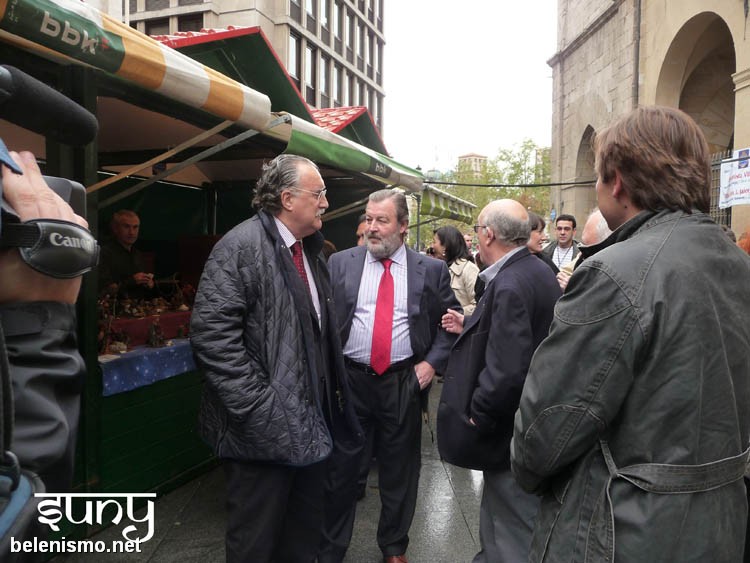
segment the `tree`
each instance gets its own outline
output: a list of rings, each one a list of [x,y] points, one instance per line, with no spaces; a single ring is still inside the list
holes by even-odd
[[[517,187],[486,187],[495,184],[513,185],[524,184],[548,184],[550,180],[550,153],[549,148],[538,147],[531,139],[527,139],[510,149],[501,149],[495,157],[489,160],[477,172],[466,165],[457,164],[455,169],[443,175],[440,181],[466,185],[435,185],[440,189],[476,205],[473,211],[473,224],[476,224],[479,213],[490,201],[506,198],[515,199],[527,208],[544,217],[548,215],[550,208],[550,187],[521,188]],[[466,224],[457,221],[440,219],[421,225],[420,230],[420,239],[423,245],[429,245],[433,237],[433,231],[440,226],[448,224],[453,225],[465,233],[469,228]],[[430,217],[422,216],[421,222],[430,221]]]

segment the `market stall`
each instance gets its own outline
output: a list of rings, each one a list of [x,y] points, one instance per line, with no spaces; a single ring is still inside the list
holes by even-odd
[[[330,132],[296,114],[273,110],[269,97],[142,34],[76,0],[20,0],[0,4],[0,57],[55,86],[96,114],[101,128],[96,142],[75,150],[2,123],[0,132],[10,147],[20,141],[44,160],[45,172],[77,180],[88,187],[88,221],[101,238],[112,214],[118,209],[133,209],[141,216],[141,248],[155,255],[155,279],[177,279],[194,286],[212,245],[222,233],[250,215],[249,187],[259,175],[263,161],[284,151],[297,152],[317,161],[329,189],[331,208],[323,231],[335,242],[351,240],[355,213],[373,190],[396,185],[415,195],[423,190],[421,174],[372,149]],[[76,492],[163,492],[194,476],[212,462],[211,454],[197,436],[196,425],[201,376],[192,360],[187,331],[190,302],[185,300],[186,311],[175,308],[147,311],[140,305],[125,307],[103,304],[95,272],[86,276],[79,306],[80,345],[88,367],[77,464]]]

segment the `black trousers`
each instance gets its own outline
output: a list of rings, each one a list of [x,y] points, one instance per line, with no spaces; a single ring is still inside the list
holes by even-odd
[[[293,563],[312,562],[321,540],[323,515],[323,497],[325,474],[325,461],[305,467],[296,467],[229,460],[224,460],[223,464],[226,478],[227,493],[226,563]]]
[[[412,363],[390,370],[381,376],[370,371],[358,368],[348,362],[349,381],[353,404],[367,440],[374,431],[377,436],[374,453],[378,464],[379,486],[382,506],[379,520],[377,536],[378,545],[385,556],[405,554],[409,541],[408,532],[414,515],[421,464],[421,431],[422,425],[419,384]],[[326,533],[328,542],[338,547],[333,555],[330,549],[318,559],[322,562],[341,561],[351,539],[356,509],[356,501],[349,503],[349,510],[341,513],[335,524],[328,520]],[[341,475],[343,490],[355,489],[362,457],[368,448],[361,448],[357,453],[357,458],[346,465],[350,468],[346,476]]]

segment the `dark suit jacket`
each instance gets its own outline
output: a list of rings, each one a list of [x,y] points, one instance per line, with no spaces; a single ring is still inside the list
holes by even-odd
[[[443,372],[447,364],[450,348],[457,337],[442,330],[440,321],[442,316],[449,307],[461,311],[461,307],[450,287],[450,274],[444,262],[418,253],[406,248],[408,294],[407,301],[411,346],[414,353],[415,364],[425,359],[437,372]],[[337,313],[342,344],[346,345],[353,320],[366,254],[366,246],[359,246],[333,254],[328,262],[335,306]]]
[[[453,348],[445,375],[437,422],[438,444],[442,458],[455,465],[477,469],[509,469],[510,443],[513,432],[513,422],[532,355],[539,344],[548,334],[555,304],[561,293],[555,276],[547,265],[524,248],[509,258],[486,288],[473,315],[467,318],[464,328]],[[477,426],[470,425],[469,418],[473,419]]]

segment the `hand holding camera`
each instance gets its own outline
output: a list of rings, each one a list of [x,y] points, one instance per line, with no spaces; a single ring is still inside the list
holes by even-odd
[[[2,165],[3,197],[18,215],[22,222],[40,218],[65,220],[87,228],[86,220],[74,213],[71,207],[45,183],[35,158],[30,152],[17,153],[11,150],[10,155],[24,174],[19,175],[10,170],[7,166]],[[23,261],[17,249],[12,248],[0,250],[0,303],[38,301],[58,301],[68,303],[75,303],[81,283],[81,276],[68,279],[59,279],[41,273],[33,269]]]

